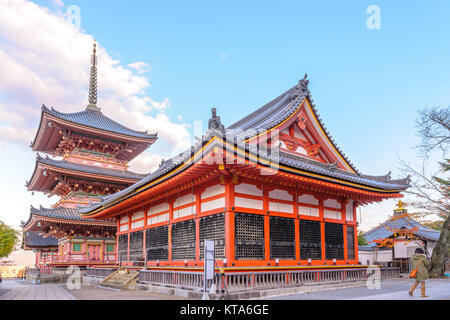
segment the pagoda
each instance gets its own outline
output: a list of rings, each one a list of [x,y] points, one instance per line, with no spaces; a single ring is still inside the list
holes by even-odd
[[[273,100],[227,128],[222,124],[215,108],[208,123],[208,129],[203,138],[185,152],[161,163],[158,169],[135,184],[111,196],[101,198],[101,202],[79,210],[85,219],[99,219],[118,218],[118,251],[129,266],[135,266],[144,259],[148,268],[202,268],[204,239],[214,240],[216,264],[229,270],[267,270],[273,268],[332,268],[358,266],[357,227],[356,211],[358,207],[386,199],[403,197],[402,193],[409,185],[409,178],[393,180],[390,174],[375,176],[360,173],[334,141],[322,121],[314,104],[308,87],[309,81],[306,76],[296,84]]]
[[[96,44],[94,44],[90,70],[89,103],[84,111],[72,113],[64,113],[42,106],[40,124],[31,146],[33,151],[48,154],[44,157],[38,153],[34,170],[30,180],[25,183],[29,191],[40,191],[50,196],[57,196],[61,199],[51,208],[31,207],[28,221],[22,223],[28,248],[33,248],[38,254],[37,265],[65,266],[70,265],[89,266],[93,265],[114,264],[116,260],[116,238],[117,223],[110,218],[98,220],[82,219],[76,208],[101,201],[99,196],[108,196],[128,187],[147,176],[128,171],[128,163],[154,143],[157,138],[157,134],[133,130],[124,126],[105,116],[97,105],[97,67]],[[47,247],[39,247],[40,243],[48,243],[44,238],[57,239],[58,252],[50,255]]]

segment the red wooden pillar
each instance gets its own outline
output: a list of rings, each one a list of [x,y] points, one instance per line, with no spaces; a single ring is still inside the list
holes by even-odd
[[[172,262],[172,229],[173,211],[173,201],[171,201],[167,204],[169,204],[169,213],[168,232],[168,262],[170,266]]]
[[[200,231],[199,220],[200,220],[197,215],[195,218],[195,231],[196,235],[195,242],[195,261],[197,266],[200,260]]]
[[[201,212],[201,194],[202,190],[198,189],[194,192],[196,199],[195,204],[196,208],[195,217],[196,239],[196,250],[195,257],[196,265],[198,265],[200,261],[200,228],[199,224],[200,220],[199,215]]]
[[[264,240],[265,264],[268,264],[270,260],[270,230],[269,209],[269,194],[270,188],[265,188],[263,184],[263,201],[264,223]]]
[[[321,243],[322,259],[322,263],[324,263],[326,259],[326,255],[325,238],[325,231],[324,212],[324,199],[322,198],[320,199],[319,200],[319,215],[321,219],[320,225],[321,231]]]
[[[130,243],[130,237],[131,221],[131,216],[132,215],[128,214],[128,227],[127,234],[128,238],[127,245],[127,263],[129,263],[129,259]]]
[[[225,245],[225,256],[227,260],[227,266],[232,266],[235,262],[235,213],[234,209],[235,203],[235,190],[234,186],[239,183],[237,175],[233,175],[230,179],[226,179],[225,188]]]
[[[293,205],[294,211],[294,215],[295,239],[295,260],[300,261],[300,242],[299,223],[299,219],[298,200],[298,195],[295,191]]]
[[[357,219],[357,204],[355,200],[353,203],[353,219],[355,223],[354,232],[354,253],[355,257],[354,262],[356,264],[358,264],[358,259],[359,261],[358,254],[358,243],[357,228],[358,224]]]
[[[149,208],[147,207],[148,208],[144,208],[144,213],[143,230],[143,255],[144,261],[147,261],[147,257],[146,246],[147,245],[146,240],[146,232],[147,220],[148,212]],[[144,266],[147,267],[147,265]]]
[[[343,228],[343,240],[344,254],[344,258],[346,264],[348,261],[348,255],[347,236],[347,228],[346,209],[347,201],[349,200],[345,200],[341,201],[341,212],[343,224],[342,226]]]

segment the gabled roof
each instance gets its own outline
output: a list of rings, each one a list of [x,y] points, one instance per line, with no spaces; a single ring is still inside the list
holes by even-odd
[[[307,76],[305,73],[305,77],[299,81],[297,85],[289,89],[276,98],[230,126],[226,129],[241,130],[246,130],[251,129],[258,132],[270,130],[280,125],[296,113],[304,101],[307,101],[310,107],[314,117],[327,139],[349,167],[355,172],[358,173],[357,169],[340,148],[334,140],[324,124],[313,102],[310,91],[308,88],[309,80],[307,80]]]
[[[45,237],[38,234],[40,233],[36,231],[26,231],[24,234],[24,245],[25,247],[30,249],[37,248],[57,248],[58,246],[58,240],[54,237],[51,236],[43,238]]]
[[[374,241],[389,238],[393,236],[396,230],[403,229],[410,229],[417,228],[417,231],[414,232],[414,235],[418,236],[425,239],[434,241],[438,241],[440,236],[440,232],[423,225],[413,219],[405,213],[401,215],[396,214],[390,219],[378,226],[372,229],[364,234],[369,246],[375,247],[378,244]]]
[[[64,171],[68,171],[78,173],[85,173],[100,176],[102,180],[106,181],[110,181],[121,180],[121,183],[133,183],[147,176],[148,175],[135,173],[127,170],[119,170],[80,164],[74,163],[64,160],[57,160],[47,157],[42,157],[38,154],[36,159],[36,163],[34,171],[30,180],[26,182],[26,187],[32,188],[32,184],[36,179],[35,175],[39,172],[38,168],[40,164],[45,167],[49,167],[55,170],[60,169]]]

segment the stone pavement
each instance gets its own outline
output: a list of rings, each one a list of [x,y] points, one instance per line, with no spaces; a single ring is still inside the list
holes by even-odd
[[[450,300],[450,279],[435,280],[435,279],[426,281],[426,294],[430,297],[426,298],[420,298],[420,286],[414,291],[414,297],[411,297],[407,294],[409,289],[413,283],[412,280],[407,279],[403,280],[382,280],[380,289],[370,289],[365,286],[341,289],[333,289],[309,293],[303,293],[270,297],[263,299],[278,300],[412,300]]]
[[[80,300],[187,300],[188,298],[151,293],[147,291],[135,290],[118,291],[114,290],[110,290],[93,286],[87,286],[83,285],[81,289],[75,290],[67,290],[75,297]]]
[[[179,297],[152,293],[144,291],[133,290],[125,291],[116,291],[100,288],[93,286],[88,286],[82,285],[80,289],[69,290],[65,284],[57,284],[53,283],[36,285],[27,280],[4,280],[0,285],[0,300],[173,300],[188,299]]]
[[[4,280],[0,285],[0,300],[76,300],[76,298],[72,295],[60,285],[56,284],[44,284],[34,285],[30,282],[25,280]]]

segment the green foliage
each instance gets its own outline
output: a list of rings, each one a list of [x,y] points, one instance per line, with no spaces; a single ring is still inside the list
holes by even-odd
[[[16,230],[8,226],[1,221],[0,222],[0,258],[7,257],[14,249],[19,239],[19,232]]]
[[[365,237],[363,232],[362,231],[358,231],[358,235],[357,233],[358,239],[358,245],[368,245],[368,243]]]
[[[442,231],[443,226],[444,222],[444,220],[438,220],[440,221],[430,222],[426,222],[422,224],[430,228],[438,231]]]

